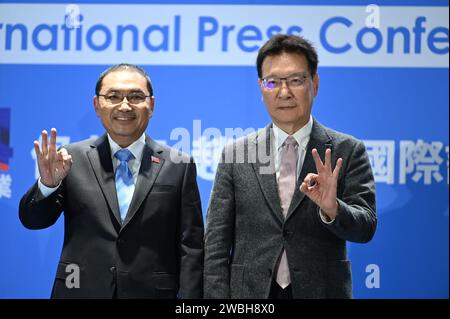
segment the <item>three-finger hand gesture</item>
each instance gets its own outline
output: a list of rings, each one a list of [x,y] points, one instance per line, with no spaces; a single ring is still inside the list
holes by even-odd
[[[38,141],[34,141],[34,148],[36,153],[41,182],[48,187],[56,187],[67,175],[72,165],[72,157],[68,154],[67,149],[61,148],[58,152],[56,148],[56,128],[51,128],[50,144],[48,144],[48,134],[46,130],[42,131],[42,144],[40,148]]]
[[[300,186],[300,190],[321,208],[322,212],[326,214],[329,218],[333,219],[336,217],[338,205],[336,200],[337,194],[337,182],[340,169],[342,166],[342,158],[338,158],[334,171],[331,166],[331,150],[327,149],[325,153],[325,162],[323,163],[316,149],[312,149],[312,154],[318,174],[310,173],[308,174]]]

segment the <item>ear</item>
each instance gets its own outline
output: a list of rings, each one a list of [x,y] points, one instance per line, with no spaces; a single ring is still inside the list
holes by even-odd
[[[95,111],[98,117],[100,117],[100,112],[101,106],[100,108],[99,100],[97,95],[96,94],[93,98],[93,102]]]
[[[258,79],[258,84],[260,88],[261,96],[261,102],[264,103],[264,87],[262,79]]]
[[[258,84],[260,88],[261,92],[263,92],[264,87],[262,79],[258,79]]]
[[[149,113],[149,118],[151,118],[154,112],[155,99],[154,96],[151,96],[150,98]]]
[[[314,90],[314,96],[316,97],[318,94],[320,78],[318,73],[317,72],[314,76],[313,80]]]

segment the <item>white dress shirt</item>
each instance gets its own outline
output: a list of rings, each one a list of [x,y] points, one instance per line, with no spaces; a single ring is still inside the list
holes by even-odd
[[[312,129],[313,123],[312,117],[311,117],[307,124],[297,131],[292,135],[298,144],[298,148],[297,177],[298,178],[300,174],[306,154],[306,148],[309,141]],[[277,182],[280,174],[280,164],[281,160],[280,158],[283,144],[289,135],[281,129],[275,124],[273,124],[273,129],[275,148],[276,152],[274,152],[274,160]]]

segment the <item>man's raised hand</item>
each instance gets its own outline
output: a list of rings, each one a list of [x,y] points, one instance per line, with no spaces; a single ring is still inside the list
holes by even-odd
[[[58,152],[56,148],[56,128],[51,129],[50,143],[48,145],[48,134],[46,130],[42,131],[42,143],[41,148],[38,141],[34,141],[34,147],[36,154],[38,163],[38,167],[40,175],[41,183],[48,187],[52,188],[58,186],[62,180],[66,177],[72,165],[72,157],[68,154],[67,149],[61,148]]]
[[[300,191],[304,193],[314,202],[318,205],[325,214],[332,219],[336,217],[338,206],[336,199],[337,195],[337,182],[340,170],[342,166],[342,160],[340,157],[337,161],[334,171],[331,166],[331,150],[327,149],[325,153],[325,160],[323,164],[316,149],[312,149],[312,153],[318,174],[310,173],[306,176],[300,187]]]

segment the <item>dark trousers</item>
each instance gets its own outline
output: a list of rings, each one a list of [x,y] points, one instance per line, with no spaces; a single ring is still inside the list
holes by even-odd
[[[271,299],[293,299],[292,290],[292,284],[288,285],[285,289],[281,288],[275,280],[273,280],[272,283],[270,292],[269,297]]]

